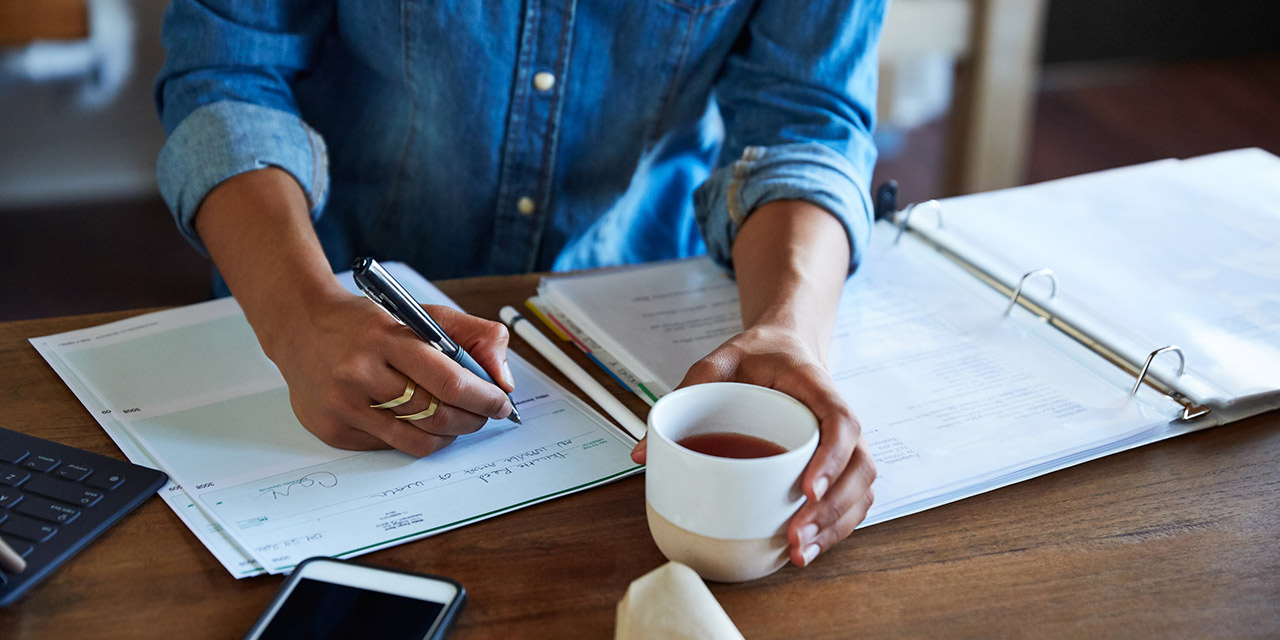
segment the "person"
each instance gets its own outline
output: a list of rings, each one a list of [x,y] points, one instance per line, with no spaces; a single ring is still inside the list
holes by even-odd
[[[871,139],[876,87],[876,47],[887,0],[528,0],[524,2],[281,0],[246,4],[232,0],[172,0],[162,28],[167,57],[154,94],[168,138],[158,160],[159,187],[185,236],[215,263],[215,288],[235,294],[266,353],[288,383],[292,408],[302,425],[331,446],[352,449],[393,448],[423,457],[512,410],[505,326],[440,307],[430,313],[501,384],[501,390],[454,366],[367,300],[347,293],[333,275],[359,254],[404,261],[429,278],[575,269],[711,253],[739,282],[744,329],[691,368],[681,385],[730,379],[779,389],[806,404],[820,420],[820,445],[801,479],[807,500],[788,525],[791,561],[802,567],[849,534],[868,512],[876,470],[856,420],[823,366],[843,283],[860,261],[871,228],[868,184],[876,150]],[[376,408],[401,395],[410,399],[392,410]],[[632,456],[644,461],[643,441]]]

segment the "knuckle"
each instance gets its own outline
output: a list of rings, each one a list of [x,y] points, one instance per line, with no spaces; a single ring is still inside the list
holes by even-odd
[[[495,416],[502,410],[506,403],[506,399],[503,395],[496,394],[491,394],[485,399],[484,416]]]
[[[451,435],[463,435],[476,432],[488,421],[484,418],[458,409],[449,408],[436,414],[433,418],[439,419],[432,427],[432,432]]]
[[[839,406],[835,412],[833,418],[839,427],[839,431],[846,436],[855,444],[859,441],[862,431],[860,422],[851,409],[846,406]]]
[[[477,432],[487,423],[487,419],[477,416],[469,415],[464,418],[459,419],[457,428],[452,433],[458,435],[463,435]]]
[[[348,352],[342,354],[334,360],[331,371],[332,379],[337,382],[344,385],[350,385],[356,383],[361,379],[362,367],[361,359],[358,354]]]
[[[404,328],[397,324],[382,325],[379,330],[370,332],[362,338],[362,342],[357,346],[357,350],[370,353],[386,353],[395,351],[401,344],[406,336],[401,332]],[[395,322],[388,316],[386,320],[390,322]]]
[[[314,423],[303,425],[323,443],[329,446],[341,449],[351,449],[352,447],[346,429],[329,424],[318,423]]]
[[[466,379],[460,367],[453,366],[439,373],[436,378],[438,392],[434,395],[441,400],[453,405],[466,389]]]
[[[711,357],[707,357],[697,362],[689,368],[686,378],[689,384],[694,384],[711,380],[718,378],[722,367],[718,363],[718,359]]]
[[[425,457],[434,452],[437,448],[437,436],[424,432],[418,431],[407,438],[401,450],[416,457]]]
[[[878,476],[877,466],[874,459],[869,452],[865,451],[865,446],[863,446],[863,458],[865,462],[868,477],[873,482]]]
[[[486,324],[485,329],[487,340],[491,343],[507,344],[509,338],[509,333],[506,325],[496,322],[485,320]]]

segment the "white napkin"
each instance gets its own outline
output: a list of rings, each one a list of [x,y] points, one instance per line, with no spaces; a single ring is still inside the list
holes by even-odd
[[[651,639],[676,640],[744,640],[741,634],[696,572],[687,566],[676,562],[669,562],[632,582],[625,595],[618,605],[614,640],[647,640]]]

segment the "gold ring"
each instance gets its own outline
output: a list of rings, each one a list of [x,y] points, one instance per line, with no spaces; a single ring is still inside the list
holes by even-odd
[[[399,406],[409,402],[412,398],[416,389],[416,385],[412,379],[408,379],[404,393],[400,396],[392,400],[378,404],[370,405],[370,408],[377,409],[387,409]]]
[[[396,415],[395,418],[407,421],[414,421],[429,418],[434,415],[438,407],[438,401],[433,397],[428,407],[424,410],[413,414],[405,415]]]

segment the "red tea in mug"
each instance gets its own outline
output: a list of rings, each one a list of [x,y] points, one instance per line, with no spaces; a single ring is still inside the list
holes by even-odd
[[[693,451],[707,455],[729,458],[761,458],[781,454],[787,451],[784,447],[768,440],[748,435],[729,432],[712,432],[688,436],[677,441],[680,446]]]

